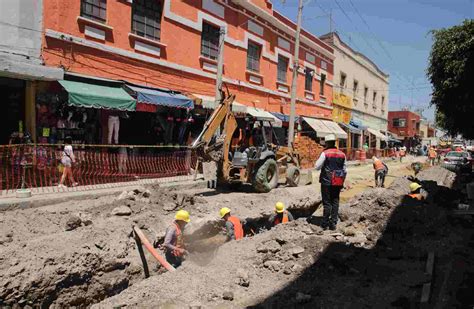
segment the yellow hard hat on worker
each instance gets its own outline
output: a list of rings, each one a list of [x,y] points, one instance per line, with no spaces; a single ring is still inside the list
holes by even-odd
[[[190,222],[190,215],[188,211],[184,210],[179,210],[175,215],[175,220],[180,220],[185,222],[188,223]]]
[[[421,185],[415,182],[414,182],[410,184],[410,191],[413,192],[417,190],[422,187]]]
[[[229,209],[230,208],[224,207],[220,209],[220,215],[222,219],[225,215],[230,213],[232,211]]]
[[[278,213],[283,213],[284,211],[285,205],[281,202],[277,202],[275,205],[275,211]]]

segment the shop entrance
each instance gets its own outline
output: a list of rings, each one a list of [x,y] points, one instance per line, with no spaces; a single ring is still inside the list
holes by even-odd
[[[15,143],[18,138],[19,132],[24,132],[25,106],[25,81],[14,79],[0,77],[0,93],[2,93],[2,113],[0,113],[0,124],[1,122],[4,129],[0,130],[0,144],[9,144],[10,142]]]

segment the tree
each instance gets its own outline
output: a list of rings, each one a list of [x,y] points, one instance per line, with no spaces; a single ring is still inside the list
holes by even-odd
[[[427,73],[433,87],[432,99],[431,104],[435,106],[437,110],[437,123],[451,135],[462,134],[465,138],[474,139],[474,28],[474,20],[466,20],[460,25],[455,26],[438,30],[431,31],[434,40],[430,55]]]

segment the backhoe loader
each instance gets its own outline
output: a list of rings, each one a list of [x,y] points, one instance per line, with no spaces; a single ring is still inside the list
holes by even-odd
[[[217,184],[251,184],[256,192],[269,192],[277,186],[280,178],[284,178],[289,186],[297,186],[300,178],[299,158],[296,152],[291,148],[275,145],[268,141],[276,136],[271,123],[268,119],[248,116],[232,112],[232,105],[236,96],[221,91],[221,101],[205,124],[203,130],[194,142],[192,146],[201,162],[213,161],[217,163]]]

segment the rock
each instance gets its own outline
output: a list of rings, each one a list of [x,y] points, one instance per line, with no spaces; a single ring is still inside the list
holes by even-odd
[[[250,282],[249,277],[248,271],[242,268],[238,268],[236,273],[238,280],[237,284],[244,287],[248,287]]]
[[[150,204],[151,202],[152,201],[148,198],[143,198],[145,197],[137,199],[138,202],[146,204]]]
[[[151,192],[149,190],[145,190],[142,194],[143,197],[145,198],[149,198],[151,196]]]
[[[82,221],[81,218],[75,215],[71,215],[66,222],[65,230],[67,231],[71,231],[81,226]]]
[[[229,291],[227,291],[223,293],[223,299],[226,300],[232,301],[234,299],[234,295],[233,292]]]
[[[120,206],[115,208],[114,208],[111,213],[112,215],[121,216],[130,216],[132,214],[132,210],[127,206]]]
[[[263,243],[258,247],[257,248],[257,252],[261,253],[272,252],[270,253],[275,253],[281,250],[281,247],[279,243],[275,240],[270,240],[270,241]]]
[[[175,210],[178,206],[176,203],[170,202],[168,202],[164,204],[163,209],[163,210],[167,211],[171,211],[170,212]]]
[[[127,193],[127,199],[131,200],[135,200],[136,198],[136,194],[133,192],[135,191],[131,191]]]
[[[352,227],[347,227],[343,229],[343,234],[346,236],[354,236],[356,234],[356,230]]]
[[[291,254],[296,257],[300,256],[305,250],[304,248],[300,246],[297,246],[291,249]]]
[[[312,297],[311,296],[311,295],[300,293],[302,292],[298,292],[296,295],[295,299],[297,303],[306,303],[310,301]]]
[[[209,302],[214,301],[215,301],[220,298],[219,297],[216,293],[211,293],[207,295],[207,299]]]
[[[269,269],[270,270],[274,272],[276,272],[280,271],[283,266],[282,262],[271,260],[264,262],[264,267]]]
[[[115,199],[120,200],[124,200],[128,198],[128,192],[126,191],[122,191],[120,195]]]

